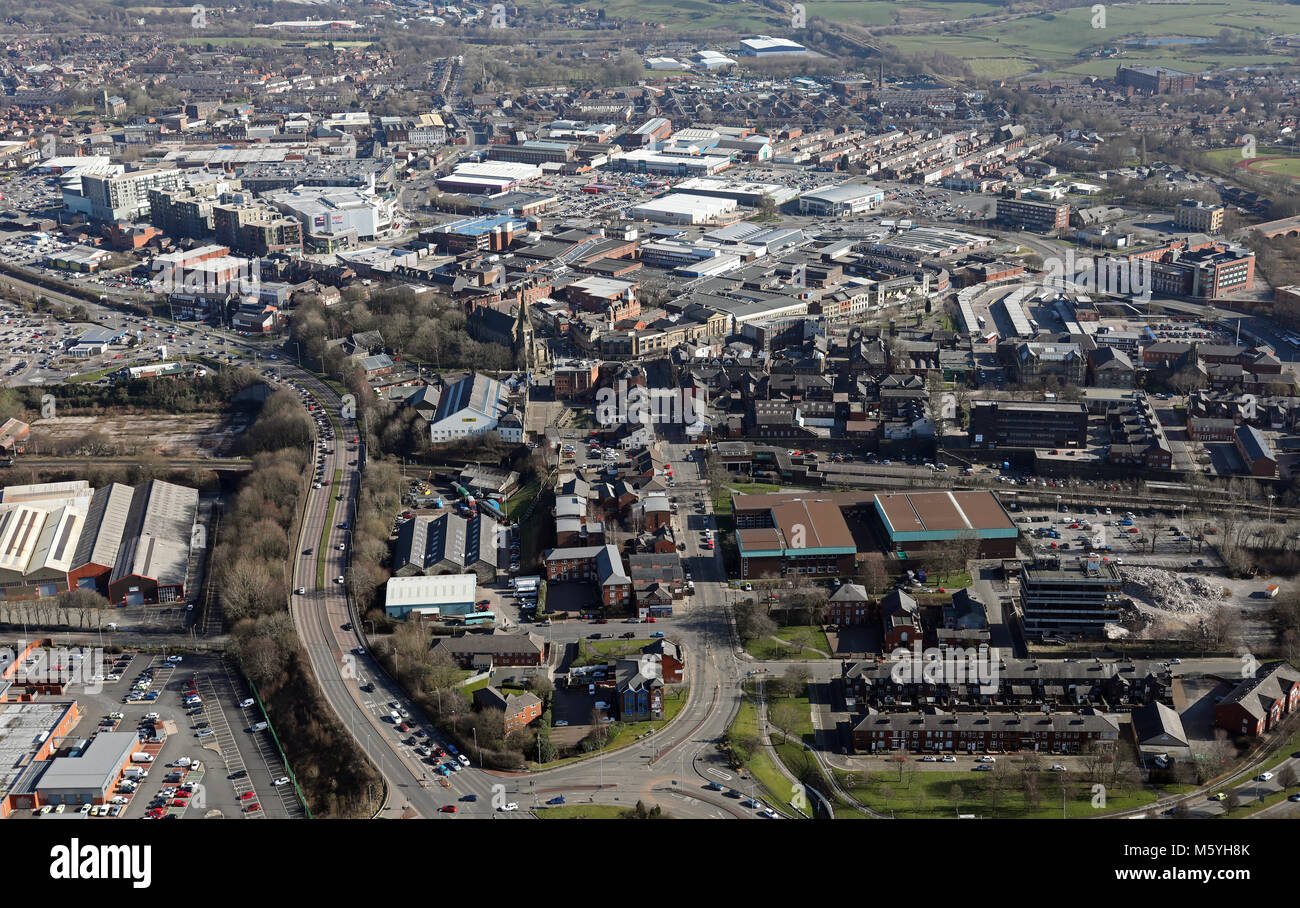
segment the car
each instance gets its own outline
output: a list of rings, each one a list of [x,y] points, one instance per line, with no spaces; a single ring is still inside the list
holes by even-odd
[[[183,659],[183,657],[179,655],[172,655],[166,657],[166,661],[173,664],[180,663]]]
[[[151,712],[144,715],[143,719],[148,720],[156,720],[160,718],[159,713],[155,712]],[[121,714],[116,714],[120,718]]]
[[[240,702],[239,706],[242,708],[247,708],[252,707],[255,703],[254,698],[246,698]]]
[[[363,646],[357,646],[353,652],[357,655],[365,655],[365,650]]]
[[[1060,764],[1053,764],[1050,768],[1050,772],[1065,772],[1067,771],[1066,767]]]
[[[714,791],[718,792],[725,791],[724,786],[717,782],[710,782],[704,786],[706,790]]]
[[[1207,800],[1221,802],[1227,799],[1227,795],[1225,792],[1219,792],[1210,796]]]
[[[469,758],[463,754],[458,754],[457,759],[461,765],[467,767],[471,765]]]
[[[123,796],[118,795],[109,799],[109,804],[118,805],[128,804],[128,799]]]
[[[446,813],[458,813],[458,806],[453,804],[447,804],[449,805],[444,805],[439,808],[439,812]]]
[[[1262,773],[1255,777],[1255,781],[1266,782],[1270,780],[1274,777],[1274,773],[1267,771]]]
[[[261,810],[260,804],[256,803],[250,803],[243,808],[247,812],[255,812]]]
[[[973,767],[974,771],[990,771],[994,768],[988,764],[978,764]]]
[[[499,812],[510,812],[518,810],[518,804],[514,802],[510,802],[502,805],[497,808]]]
[[[566,798],[562,795],[560,795],[546,801],[546,805],[561,805],[566,803]]]
[[[256,797],[256,793],[253,791],[248,791],[239,795],[239,800],[248,800],[252,799]]]
[[[568,721],[563,719],[559,719],[554,722],[554,727],[565,727],[569,725]]]
[[[661,638],[665,636],[664,632],[661,631],[657,631],[649,635],[653,638]]]
[[[991,755],[984,755],[979,758],[980,763],[992,763],[996,762],[996,758]]]
[[[938,762],[938,758],[930,755],[926,755],[921,758],[921,762],[925,762],[930,763]]]
[[[304,587],[300,587],[295,589],[295,594],[299,595],[303,595],[307,592]]]
[[[765,817],[771,819],[778,819],[779,815],[770,807],[764,807],[761,813]]]
[[[288,776],[282,776],[272,781],[272,786],[277,787],[291,783]]]
[[[204,728],[197,732],[197,737],[205,737],[210,736],[215,734],[215,730],[208,728]]]
[[[1300,802],[1300,794],[1296,794],[1289,797],[1287,801],[1294,802]]]
[[[90,812],[92,805],[88,803],[81,805],[79,813],[86,814]]]
[[[940,762],[947,763],[953,763],[957,762],[956,757],[952,755],[944,755],[940,758]]]

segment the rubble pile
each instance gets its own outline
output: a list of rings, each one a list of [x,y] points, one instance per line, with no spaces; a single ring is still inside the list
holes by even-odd
[[[1134,598],[1139,611],[1156,610],[1160,612],[1192,617],[1209,616],[1229,593],[1224,587],[1217,585],[1198,575],[1186,576],[1158,568],[1137,566],[1124,568],[1125,592]]]

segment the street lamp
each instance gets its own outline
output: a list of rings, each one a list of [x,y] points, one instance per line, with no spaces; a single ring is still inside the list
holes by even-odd
[[[1267,496],[1269,504],[1268,511],[1268,522],[1272,523],[1271,522],[1271,513],[1272,503],[1276,496],[1272,493],[1269,493]]]

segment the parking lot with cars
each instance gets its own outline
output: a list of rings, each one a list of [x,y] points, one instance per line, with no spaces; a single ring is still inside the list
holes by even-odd
[[[130,765],[103,805],[86,805],[85,813],[92,818],[154,819],[217,816],[232,817],[262,815],[290,818],[304,816],[292,784],[274,784],[289,775],[245,685],[217,654],[176,655],[128,653],[105,656],[102,688],[76,692],[86,714],[70,737],[89,740],[100,731],[136,731],[149,757]]]

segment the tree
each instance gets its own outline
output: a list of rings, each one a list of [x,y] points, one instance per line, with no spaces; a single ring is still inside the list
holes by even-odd
[[[960,806],[964,793],[962,787],[957,783],[953,783],[949,789],[948,794],[948,798],[955,811],[959,811]]]
[[[807,696],[809,682],[811,677],[811,673],[808,666],[796,664],[788,667],[779,682],[779,688],[784,696],[797,698]]]

